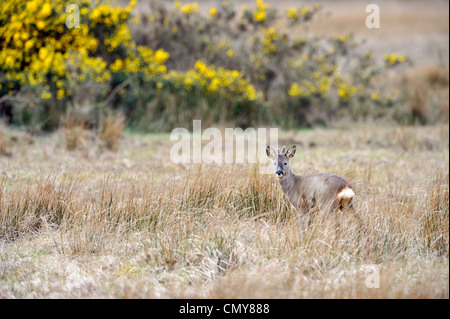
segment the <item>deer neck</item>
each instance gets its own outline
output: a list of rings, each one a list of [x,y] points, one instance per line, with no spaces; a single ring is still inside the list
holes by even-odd
[[[279,180],[279,185],[280,183],[281,188],[285,194],[289,193],[294,187],[295,181],[295,176],[297,176],[290,171],[292,170],[289,170],[288,174],[283,179]]]

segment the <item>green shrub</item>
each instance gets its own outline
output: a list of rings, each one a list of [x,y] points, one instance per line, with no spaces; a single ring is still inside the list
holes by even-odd
[[[361,53],[356,48],[360,45],[351,34],[320,37],[296,37],[287,31],[295,24],[308,23],[321,9],[321,5],[293,7],[281,14],[262,0],[257,0],[255,7],[238,10],[228,1],[224,1],[204,14],[199,13],[198,4],[175,1],[173,7],[156,0],[139,3],[133,12],[134,0],[125,8],[114,6],[108,2],[80,0],[70,2],[79,5],[81,15],[80,28],[69,29],[64,25],[68,15],[64,9],[69,2],[62,0],[6,1],[2,5],[0,15],[0,101],[13,101],[16,124],[36,125],[49,129],[56,128],[68,109],[83,112],[89,125],[97,125],[101,114],[109,112],[111,108],[124,114],[128,125],[143,130],[168,130],[180,126],[186,127],[195,119],[201,119],[209,123],[225,123],[238,126],[250,126],[262,123],[293,126],[326,124],[337,118],[347,117],[352,118],[382,116],[399,101],[396,89],[382,87],[373,80],[384,68],[391,68],[408,61],[407,56],[399,53],[387,54],[378,62],[371,52]],[[280,20],[286,21],[285,25],[279,25]]]

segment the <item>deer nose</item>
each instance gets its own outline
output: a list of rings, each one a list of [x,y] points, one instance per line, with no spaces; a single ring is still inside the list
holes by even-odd
[[[276,175],[278,176],[282,176],[283,174],[283,172],[281,171],[276,171]]]

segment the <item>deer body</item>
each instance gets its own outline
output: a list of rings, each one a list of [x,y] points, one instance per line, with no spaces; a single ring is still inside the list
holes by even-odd
[[[341,177],[335,174],[326,173],[311,175],[296,175],[291,172],[289,164],[289,159],[293,157],[295,153],[296,147],[294,146],[290,148],[284,153],[285,146],[281,153],[276,154],[274,150],[268,146],[266,151],[268,156],[272,159],[278,180],[281,188],[288,198],[291,203],[301,215],[305,215],[314,209],[317,208],[323,212],[330,213],[337,209],[343,210],[346,209],[354,210],[353,205],[353,198],[355,195],[349,183]]]
[[[288,198],[291,203],[300,213],[305,214],[316,208],[324,212],[330,213],[335,209],[353,208],[352,200],[355,195],[350,185],[341,177],[335,174],[320,174],[303,176],[293,174],[291,171],[285,178],[279,181],[281,188]]]

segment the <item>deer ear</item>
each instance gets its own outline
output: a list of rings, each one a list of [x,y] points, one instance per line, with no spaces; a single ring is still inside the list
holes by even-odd
[[[286,153],[286,155],[289,159],[290,158],[294,157],[296,150],[296,145],[294,145],[288,149]]]
[[[266,149],[266,153],[269,158],[274,159],[276,155],[275,149],[274,151],[270,146],[267,146]]]

